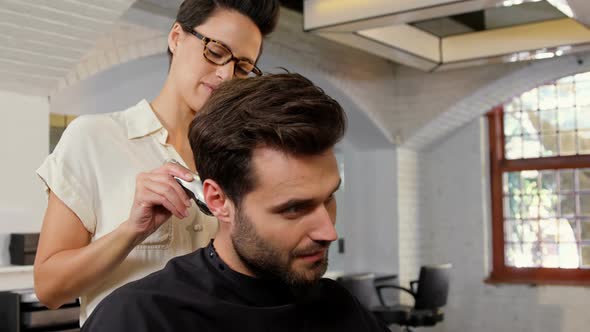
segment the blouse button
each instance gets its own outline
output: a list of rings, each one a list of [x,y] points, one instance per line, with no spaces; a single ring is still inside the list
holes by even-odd
[[[193,228],[195,232],[199,232],[203,230],[203,226],[200,224],[195,224],[193,227]]]

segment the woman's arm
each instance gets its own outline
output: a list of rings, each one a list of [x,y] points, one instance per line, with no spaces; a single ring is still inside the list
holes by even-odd
[[[35,261],[34,272],[35,291],[40,301],[48,307],[54,309],[75,298],[100,281],[106,273],[121,263],[133,248],[135,243],[135,236],[126,222],[109,234],[91,243],[91,234],[87,231],[78,217],[54,194],[50,192],[48,205],[44,219]]]
[[[188,215],[189,198],[177,182],[173,179],[172,174],[188,181],[192,180],[187,169],[179,165],[168,163],[152,172],[139,174],[136,180],[135,196],[129,219],[121,223],[119,227],[95,241],[91,241],[91,236],[75,213],[51,191],[43,223],[34,266],[34,278],[35,290],[40,302],[50,308],[57,308],[63,304],[79,296],[100,282],[104,277],[124,260],[133,248],[161,226],[173,214],[179,218],[183,218]]]

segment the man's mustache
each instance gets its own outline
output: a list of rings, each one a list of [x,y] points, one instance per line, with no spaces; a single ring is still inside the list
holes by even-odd
[[[296,249],[292,252],[292,256],[294,257],[307,256],[314,254],[320,251],[328,249],[331,244],[331,241],[316,241],[314,242],[313,242],[309,245],[303,248],[297,249]]]

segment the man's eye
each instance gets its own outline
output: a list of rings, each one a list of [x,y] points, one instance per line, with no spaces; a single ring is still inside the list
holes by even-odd
[[[281,213],[286,214],[295,214],[301,211],[302,210],[301,207],[297,206],[292,206],[287,208]]]
[[[281,213],[285,218],[290,219],[295,219],[305,214],[307,208],[303,205],[292,205],[282,210]]]

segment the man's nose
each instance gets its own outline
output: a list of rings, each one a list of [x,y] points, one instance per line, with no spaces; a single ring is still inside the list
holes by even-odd
[[[313,219],[314,217],[314,229],[310,234],[310,238],[315,241],[322,241],[331,242],[335,241],[339,237],[335,228],[335,214],[333,217],[330,212],[325,205],[321,205],[314,212]]]

